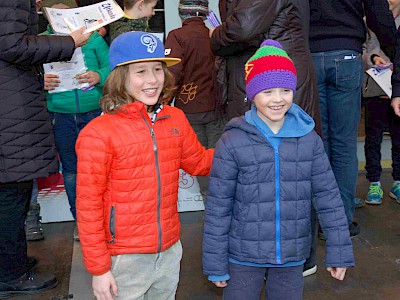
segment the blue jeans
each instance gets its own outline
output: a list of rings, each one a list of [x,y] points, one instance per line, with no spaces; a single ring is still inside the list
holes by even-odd
[[[351,50],[337,50],[333,51],[312,53],[312,57],[318,79],[318,83],[323,140],[325,149],[329,159],[340,191],[349,225],[353,221],[354,209],[354,200],[358,171],[357,146],[357,136],[361,110],[361,87],[363,79],[363,68],[361,56],[359,52]]]
[[[75,149],[75,145],[80,131],[93,119],[101,114],[101,109],[96,110],[85,113],[73,114],[65,114],[53,112],[49,114],[52,121],[56,147],[61,161],[63,178],[71,212],[76,221],[76,185],[77,163],[77,159]]]
[[[230,279],[227,283],[228,285],[223,290],[223,300],[259,300],[261,291],[264,284],[264,276],[266,279],[266,298],[269,300],[301,300],[303,292],[303,265],[295,267],[269,268],[246,266],[232,263],[229,263],[229,271]]]

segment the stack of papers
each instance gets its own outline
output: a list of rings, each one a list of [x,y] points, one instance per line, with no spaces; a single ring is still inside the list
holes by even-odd
[[[58,34],[62,34],[67,35],[76,30],[82,27],[86,27],[85,33],[91,32],[117,20],[124,16],[124,12],[114,0],[107,0],[92,5],[76,8],[65,9],[47,8],[43,8],[45,14],[54,31]]]

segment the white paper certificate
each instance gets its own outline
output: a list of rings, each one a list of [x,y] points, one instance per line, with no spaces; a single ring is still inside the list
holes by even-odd
[[[392,87],[391,82],[392,70],[389,68],[384,69],[380,69],[372,67],[366,71],[376,82],[382,89],[387,95],[389,97],[391,97],[392,93]]]
[[[107,0],[95,4],[82,7],[66,9],[44,8],[43,9],[54,31],[59,34],[69,34],[73,31],[85,26],[87,28],[84,32],[91,32],[97,29],[115,21],[124,16],[124,12],[114,0]]]
[[[76,75],[84,73],[87,69],[84,60],[82,52],[81,47],[76,48],[71,60],[66,62],[58,62],[48,63],[43,65],[45,74],[54,74],[59,76],[60,83],[58,87],[53,90],[47,92],[51,93],[55,93],[67,91],[89,87],[89,83],[79,84],[77,78],[76,80]]]

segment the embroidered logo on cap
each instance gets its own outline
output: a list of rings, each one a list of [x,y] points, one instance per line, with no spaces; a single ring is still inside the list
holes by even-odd
[[[147,47],[147,52],[152,53],[156,50],[157,46],[157,40],[153,36],[145,34],[146,35],[142,35],[141,39],[141,43],[145,46]]]

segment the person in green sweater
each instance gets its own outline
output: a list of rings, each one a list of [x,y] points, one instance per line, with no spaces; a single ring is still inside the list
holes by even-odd
[[[157,4],[157,0],[124,0],[124,8],[125,16],[122,18],[110,24],[110,38],[111,42],[118,36],[124,32],[135,31],[148,31],[148,24],[149,18],[153,16],[155,13],[154,9]]]
[[[85,64],[87,68],[86,72],[77,76],[79,83],[88,83],[92,88],[84,90],[76,89],[69,91],[48,93],[60,85],[60,80],[58,75],[46,73],[44,76],[44,87],[46,94],[47,104],[53,126],[56,147],[61,161],[65,188],[67,194],[71,212],[76,221],[76,183],[77,161],[75,150],[75,144],[79,133],[87,123],[101,114],[101,110],[99,105],[99,101],[102,96],[102,87],[110,72],[109,61],[109,47],[96,30],[90,37],[86,44],[82,48]],[[53,33],[52,29],[50,25],[44,35]],[[79,240],[77,229],[74,232],[74,239]]]

